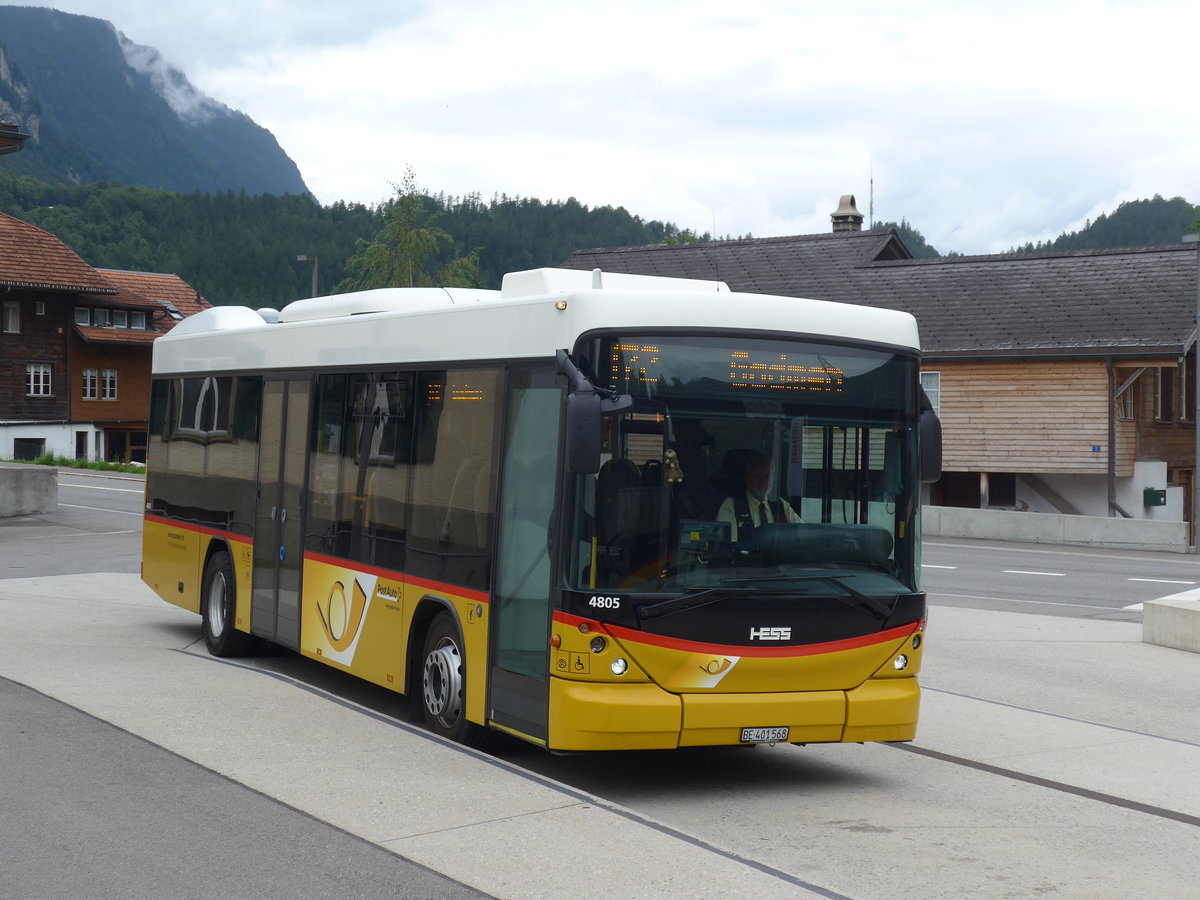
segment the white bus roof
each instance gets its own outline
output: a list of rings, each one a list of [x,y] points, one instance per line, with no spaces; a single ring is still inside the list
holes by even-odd
[[[718,333],[746,330],[854,340],[914,349],[920,348],[915,318],[903,312],[822,301],[732,292],[725,283],[580,270],[540,269],[505,275],[501,291],[447,288],[383,289],[295,301],[280,311],[218,306],[188,318],[154,343],[154,372],[159,374],[453,362],[467,360],[552,358],[557,348],[572,349],[580,335],[595,330],[712,329]]]

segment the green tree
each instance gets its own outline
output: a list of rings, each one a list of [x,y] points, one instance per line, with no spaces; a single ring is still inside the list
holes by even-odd
[[[418,191],[413,171],[408,169],[401,184],[393,186],[397,194],[387,208],[383,227],[371,241],[359,239],[356,252],[346,263],[348,275],[336,288],[335,292],[391,287],[431,286],[437,282],[444,286],[477,286],[479,281],[479,251],[475,250],[461,257],[454,257],[435,274],[427,271],[441,245],[452,242],[450,235],[436,225],[441,215],[426,209],[427,198]],[[446,278],[454,279],[454,285],[447,285]]]

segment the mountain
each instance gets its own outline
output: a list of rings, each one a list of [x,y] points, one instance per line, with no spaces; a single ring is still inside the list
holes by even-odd
[[[1014,248],[1014,252],[1026,252],[1166,245],[1180,242],[1182,235],[1189,230],[1196,221],[1200,210],[1181,197],[1165,199],[1157,194],[1153,198],[1122,202],[1112,213],[1105,213],[1086,223],[1084,228],[1075,232],[1067,232],[1048,242],[1029,243],[1019,248]]]
[[[0,6],[0,118],[15,122],[31,137],[21,152],[5,158],[5,169],[52,183],[83,184],[114,181],[180,192],[244,191],[250,194],[308,194],[296,164],[283,152],[273,135],[246,116],[200,93],[153,48],[134,44],[107,21],[43,8]]]

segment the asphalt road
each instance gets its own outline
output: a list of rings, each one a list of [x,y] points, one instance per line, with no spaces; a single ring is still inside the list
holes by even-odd
[[[1200,583],[1200,559],[1194,555],[1158,552],[1109,550],[938,538],[923,543],[922,580],[931,604],[1047,615],[1141,622],[1141,603],[1191,589]]]
[[[0,676],[0,898],[198,898],[395,897],[463,898],[488,896],[320,820],[34,690]],[[62,471],[59,475],[59,510],[34,517],[0,520],[0,579],[106,572],[139,572],[143,480],[138,476]]]
[[[3,761],[0,801],[0,896],[25,900],[40,898],[233,898],[404,897],[470,898],[486,896],[113,726],[19,684],[0,677],[0,757]]]
[[[911,745],[728,748],[687,752],[551,756],[524,744],[504,747],[500,761],[486,761],[411,729],[395,696],[293,655],[257,658],[233,667],[204,655],[197,618],[136,592],[140,480],[64,474],[60,511],[33,521],[0,523],[0,583],[5,630],[0,636],[0,897],[477,896],[467,884],[505,897],[710,896],[934,897],[1051,895],[1061,897],[1187,896],[1200,878],[1192,850],[1200,823],[1200,725],[1200,658],[1140,642],[1138,602],[1191,588],[1200,574],[1194,557],[940,539],[926,543],[924,578],[932,602],[920,732]],[[52,577],[72,571],[131,573],[87,582]]]

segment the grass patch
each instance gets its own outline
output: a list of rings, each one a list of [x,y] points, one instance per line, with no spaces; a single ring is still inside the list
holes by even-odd
[[[141,464],[131,464],[75,459],[53,454],[45,454],[34,460],[11,460],[17,463],[43,465],[64,468],[85,469],[103,471],[114,471],[140,474],[145,472],[145,466]]]

